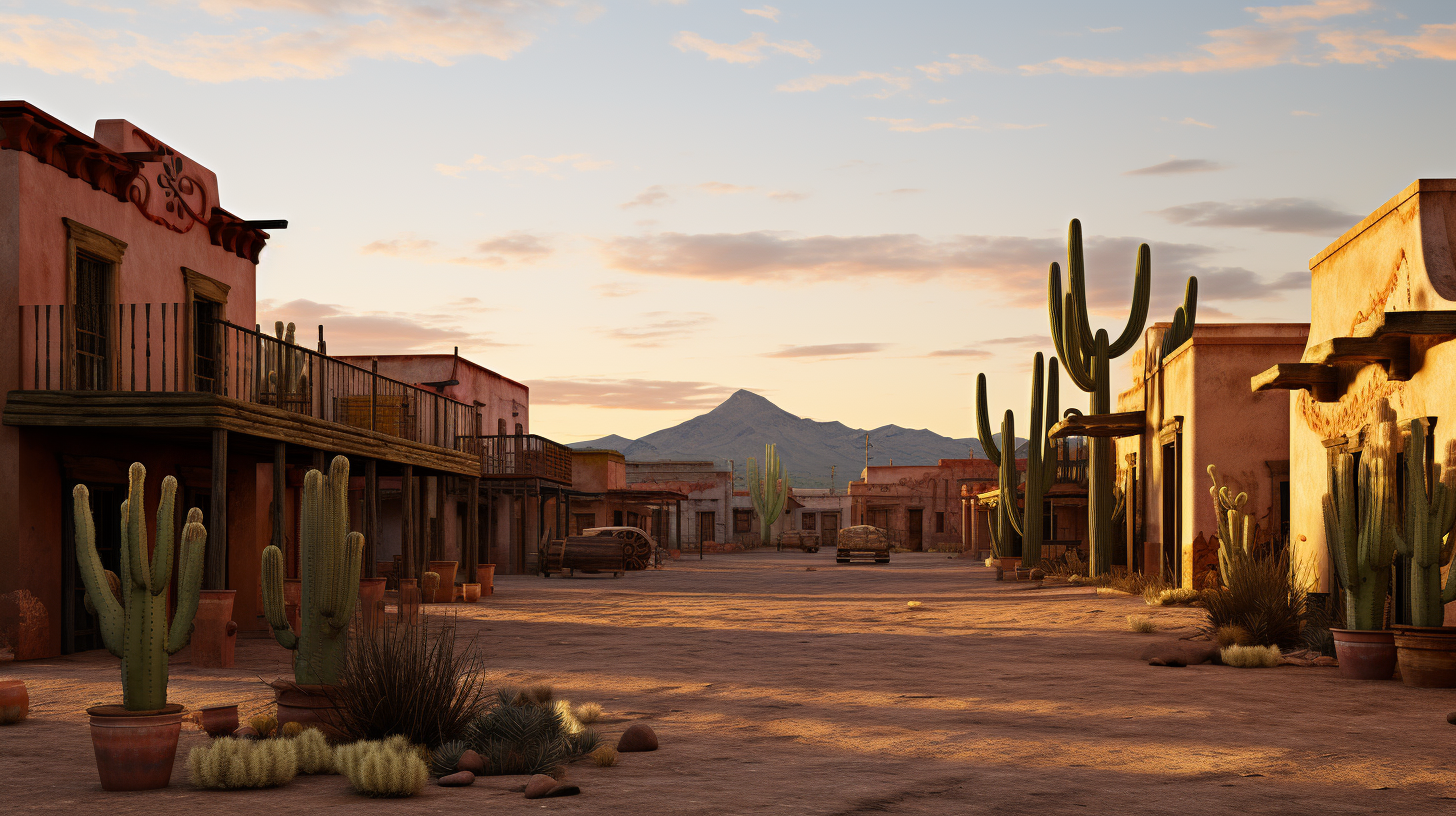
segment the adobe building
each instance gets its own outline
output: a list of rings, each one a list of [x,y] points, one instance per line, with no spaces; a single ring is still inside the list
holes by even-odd
[[[717,545],[729,541],[730,514],[733,479],[728,468],[718,468],[712,461],[648,461],[648,462],[626,462],[628,486],[636,490],[669,491],[687,497],[680,502],[680,515],[676,511],[669,527],[673,530],[673,540],[681,540],[681,548],[694,549],[703,543],[705,551],[716,551]],[[680,519],[680,529],[670,526]]]
[[[1448,468],[1456,464],[1456,422],[1452,413],[1456,379],[1456,253],[1456,179],[1419,179],[1395,195],[1310,260],[1312,316],[1307,339],[1297,363],[1292,353],[1250,379],[1253,391],[1277,397],[1292,391],[1287,410],[1289,431],[1290,541],[1296,561],[1310,571],[1314,591],[1331,591],[1331,574],[1321,508],[1335,454],[1361,451],[1373,421],[1392,413],[1400,425],[1424,416],[1432,422],[1436,460]]]
[[[801,488],[791,487],[792,498],[801,506],[791,512],[788,528],[818,533],[821,548],[836,547],[838,531],[849,525],[845,522],[851,517],[851,499],[848,491],[838,491],[832,488]]]
[[[1283,394],[1250,392],[1247,379],[1304,347],[1310,326],[1302,323],[1199,323],[1188,340],[1159,360],[1169,323],[1156,323],[1144,332],[1142,347],[1129,356],[1124,370],[1131,374],[1132,386],[1117,396],[1117,412],[1095,430],[1115,438],[1119,490],[1132,483],[1132,500],[1125,505],[1133,524],[1122,526],[1125,548],[1113,554],[1112,563],[1144,574],[1163,574],[1179,586],[1202,588],[1210,570],[1217,570],[1218,520],[1209,491],[1208,465],[1217,465],[1222,485],[1250,496],[1246,509],[1255,516],[1257,542],[1283,544],[1289,532],[1289,427],[1287,399]],[[1077,427],[1083,418],[1071,417],[1055,428]]]
[[[963,537],[966,522],[961,488],[977,493],[996,487],[998,469],[987,459],[940,459],[934,466],[871,466],[863,469],[860,480],[848,483],[851,524],[866,524],[887,530],[894,545],[914,551],[953,549],[959,551],[965,548]]]
[[[1085,558],[1087,535],[1087,473],[1086,446],[1076,439],[1058,439],[1052,444],[1058,467],[1052,486],[1044,493],[1042,559],[1056,558],[1069,550],[1078,550]],[[984,463],[975,470],[972,478],[964,480],[960,488],[962,515],[962,548],[965,556],[977,559],[990,558],[994,547],[990,526],[1001,502],[998,469],[988,460],[971,460]],[[1024,482],[1027,459],[1015,460],[1018,474],[1017,506],[1024,509]]]
[[[687,521],[683,518],[682,503],[690,498],[688,493],[648,483],[644,485],[628,484],[628,464],[623,453],[607,449],[569,449],[572,457],[572,486],[566,497],[567,528],[568,535],[580,535],[584,530],[595,527],[618,526],[637,527],[646,531],[660,547],[681,549],[683,545],[682,532]]]

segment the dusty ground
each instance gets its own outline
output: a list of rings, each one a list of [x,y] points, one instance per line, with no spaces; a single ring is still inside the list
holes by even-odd
[[[1451,813],[1456,807],[1452,757],[1456,692],[1341,680],[1334,669],[1151,668],[1133,657],[1150,643],[1191,633],[1197,610],[1148,609],[1138,599],[993,582],[989,569],[937,554],[896,555],[889,566],[835,566],[831,553],[709,555],[622,579],[497,577],[497,594],[485,605],[456,607],[506,684],[547,681],[573,702],[599,701],[608,713],[601,730],[612,740],[631,720],[649,721],[663,742],[657,753],[624,755],[615,769],[573,764],[568,777],[584,790],[577,798],[528,801],[506,790],[521,778],[487,778],[466,789],[430,788],[411,800],[372,801],[353,794],[340,776],[302,777],[282,789],[258,792],[204,792],[188,788],[182,755],[207,737],[186,726],[172,789],[134,794],[104,794],[96,776],[82,708],[120,695],[114,659],[101,653],[0,667],[0,675],[29,681],[32,719],[0,731],[0,809],[7,813],[76,811],[122,813],[203,811],[416,813],[450,811],[670,814],[932,814]],[[234,671],[193,670],[182,653],[174,659],[171,700],[190,706],[235,701],[261,708],[270,694],[257,681],[286,673],[287,653],[267,640],[245,640]],[[1126,632],[1127,614],[1150,614],[1162,629],[1152,636]]]

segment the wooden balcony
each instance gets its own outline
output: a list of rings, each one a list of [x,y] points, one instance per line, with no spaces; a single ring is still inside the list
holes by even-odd
[[[566,486],[572,483],[572,453],[569,447],[540,436],[523,434],[519,435],[497,435],[472,437],[470,441],[480,452],[480,474],[482,478],[498,480],[535,479]]]
[[[101,329],[81,335],[65,306],[26,306],[21,309],[21,387],[8,393],[2,422],[17,426],[71,426],[146,429],[221,429],[343,454],[375,458],[473,477],[480,474],[475,408],[263,333],[221,321],[210,321],[193,334],[180,303],[121,304],[83,321]]]

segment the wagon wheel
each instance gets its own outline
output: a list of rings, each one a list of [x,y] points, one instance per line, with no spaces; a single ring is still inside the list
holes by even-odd
[[[652,543],[641,533],[634,530],[620,530],[615,532],[614,536],[623,542],[624,559],[629,570],[644,570],[650,562],[652,554]]]

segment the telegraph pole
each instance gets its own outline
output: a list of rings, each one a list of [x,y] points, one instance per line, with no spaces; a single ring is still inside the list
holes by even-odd
[[[829,489],[829,495],[833,495],[835,483],[835,479],[836,465],[831,465],[831,477]]]

